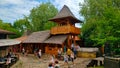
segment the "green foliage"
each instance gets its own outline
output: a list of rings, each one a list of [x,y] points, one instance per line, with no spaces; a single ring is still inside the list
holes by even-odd
[[[55,25],[55,23],[51,23],[50,25],[50,22],[48,20],[53,17],[55,16],[58,11],[56,11],[58,10],[54,7],[55,6],[50,3],[43,3],[41,4],[37,7],[32,9],[30,15],[29,16],[29,20],[32,27],[32,31],[39,31],[49,29]]]
[[[56,8],[54,7],[55,6],[50,3],[43,3],[39,5],[40,6],[35,7],[30,11],[30,15],[28,17],[26,16],[22,19],[16,20],[13,25],[14,28],[18,30],[17,34],[20,35],[18,37],[23,35],[23,33],[27,30],[34,31],[32,32],[37,31],[45,30],[52,29],[50,28],[56,25],[56,24],[52,22],[49,21],[49,19],[56,15],[57,11],[58,12]]]
[[[111,46],[113,49],[117,46],[120,45],[119,41],[120,39],[120,23],[119,25],[120,19],[119,20],[120,16],[120,1],[118,0],[85,0],[85,3],[80,5],[81,7],[82,5],[82,8],[80,12],[84,17],[85,18],[85,22],[82,27],[82,36],[83,40],[85,40],[86,47],[87,46],[101,46],[105,44],[107,42],[109,42]]]
[[[10,23],[6,23],[1,20],[0,21],[0,29],[8,30],[8,31],[16,33],[14,34],[16,35],[11,35],[8,37],[12,38],[15,38],[21,36],[21,35],[18,30],[13,27]]]
[[[13,25],[13,27],[19,31],[20,37],[25,31],[26,30],[27,30],[31,28],[31,26],[29,22],[27,17],[25,17],[22,19],[16,20]]]

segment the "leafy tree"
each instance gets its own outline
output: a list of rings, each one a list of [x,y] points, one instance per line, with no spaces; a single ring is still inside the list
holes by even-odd
[[[50,23],[48,20],[54,16],[55,16],[58,11],[56,11],[58,10],[54,7],[55,6],[50,3],[43,3],[41,4],[37,7],[32,9],[31,12],[29,16],[30,25],[32,26],[32,31],[39,31],[49,29],[55,25],[55,23]]]
[[[9,23],[3,22],[1,19],[0,22],[0,29],[9,30],[7,31],[14,32],[16,34],[14,35],[9,35],[10,38],[15,38],[19,36],[20,36],[19,31],[17,29],[13,28],[13,26]]]
[[[84,4],[79,5],[83,7],[82,8],[80,12],[84,17],[85,19],[85,23],[83,24],[82,31],[82,37],[85,41],[86,46],[99,46],[103,45],[107,42],[109,42],[111,46],[111,47],[115,47],[120,45],[120,43],[118,42],[120,39],[120,23],[119,25],[120,19],[119,20],[120,16],[120,1],[118,0],[85,0]]]
[[[13,25],[14,28],[18,30],[21,35],[25,32],[25,30],[31,29],[31,26],[29,20],[28,22],[28,17],[24,17],[23,19],[16,20]]]

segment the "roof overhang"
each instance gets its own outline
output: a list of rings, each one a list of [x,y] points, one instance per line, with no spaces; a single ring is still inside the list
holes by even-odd
[[[67,35],[54,35],[56,36],[52,36],[45,41],[44,42],[44,43],[53,44],[63,44],[67,38],[69,36]]]
[[[0,47],[5,46],[9,46],[16,45],[21,43],[22,42],[14,39],[1,39],[0,42]]]
[[[59,17],[57,18],[53,18],[48,21],[51,21],[59,23],[60,21],[64,21],[63,20],[68,18],[71,22],[71,23],[75,24],[73,23],[82,23],[82,21],[81,21],[76,18],[71,16],[69,16],[60,18]]]

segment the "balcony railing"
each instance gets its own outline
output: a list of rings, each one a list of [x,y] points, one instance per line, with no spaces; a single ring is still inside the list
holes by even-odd
[[[51,34],[69,34],[67,33],[76,34],[80,34],[80,29],[75,27],[76,26],[66,25],[64,26],[57,26],[52,28],[51,30]]]

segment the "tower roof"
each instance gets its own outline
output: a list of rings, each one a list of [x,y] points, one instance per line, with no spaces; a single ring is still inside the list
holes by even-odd
[[[71,22],[72,23],[77,23],[81,22],[81,21],[77,19],[66,5],[64,5],[64,6],[56,16],[49,20],[52,21],[57,22],[63,19],[68,18]]]

